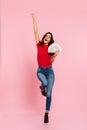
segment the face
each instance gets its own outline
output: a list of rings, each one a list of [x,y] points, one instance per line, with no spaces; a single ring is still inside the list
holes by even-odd
[[[49,43],[51,39],[51,35],[50,34],[46,34],[45,38],[44,39],[44,43],[47,44]]]

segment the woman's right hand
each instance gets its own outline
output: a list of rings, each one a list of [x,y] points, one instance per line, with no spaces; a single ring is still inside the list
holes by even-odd
[[[33,13],[31,13],[32,17],[35,17],[35,14]]]
[[[40,40],[38,32],[38,26],[37,28],[36,18],[34,13],[31,13],[31,14],[33,21],[33,26],[34,32],[36,43],[37,44]]]

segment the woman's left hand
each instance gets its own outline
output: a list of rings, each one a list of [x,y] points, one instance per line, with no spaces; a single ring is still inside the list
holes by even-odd
[[[56,51],[51,57],[51,62],[54,62],[55,57],[59,54],[59,51]]]
[[[52,55],[56,57],[58,55],[59,51],[57,51]]]

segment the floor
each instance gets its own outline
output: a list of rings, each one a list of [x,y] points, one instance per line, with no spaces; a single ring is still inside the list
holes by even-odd
[[[37,130],[35,129],[40,130],[87,130],[87,111],[60,111],[62,112],[58,111],[57,113],[50,112],[49,119],[49,123],[45,124],[43,122],[43,117],[44,113],[37,113],[31,112],[31,114],[28,110],[24,111],[26,110],[1,110],[0,113],[0,130]]]

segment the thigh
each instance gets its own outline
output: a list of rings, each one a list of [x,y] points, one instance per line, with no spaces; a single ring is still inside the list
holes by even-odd
[[[37,76],[40,81],[41,81],[44,86],[47,86],[48,83],[47,78],[43,72],[41,68],[38,68],[37,72]]]

